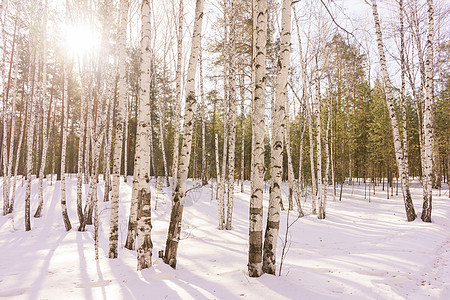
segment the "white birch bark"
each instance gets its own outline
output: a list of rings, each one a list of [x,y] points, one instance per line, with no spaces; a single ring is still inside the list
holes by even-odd
[[[9,199],[10,186],[11,182],[13,154],[14,150],[15,136],[15,121],[17,96],[18,66],[18,62],[14,63],[13,84],[12,108],[11,119],[11,133],[9,149],[8,166],[7,171],[7,175],[6,180],[8,188],[7,189],[8,193],[7,204],[7,210],[4,209],[3,213],[5,214],[12,211],[12,205]],[[18,158],[20,155],[20,147],[16,154]],[[20,135],[22,138],[23,134],[23,130],[21,130]],[[15,188],[15,183],[13,186],[13,195]],[[22,123],[26,123],[23,120]]]
[[[219,155],[218,148],[219,150],[218,135],[219,134],[215,134],[215,148],[216,172],[216,184],[218,184],[220,180],[220,170]],[[220,220],[219,222],[219,227],[220,225]],[[219,212],[220,214],[220,209]]]
[[[26,170],[26,174],[27,182],[26,186],[25,203],[25,230],[27,231],[31,230],[30,215],[31,190],[32,162],[32,153],[33,141],[35,118],[35,85],[38,69],[37,71],[38,66],[37,59],[38,58],[34,57],[34,69],[32,75],[30,76],[31,92],[28,100],[29,102],[29,108],[27,114],[27,139]]]
[[[128,172],[128,145],[129,125],[129,94],[127,90],[127,93],[125,107],[125,125],[124,132],[125,130],[124,137],[124,182],[127,182]],[[127,82],[127,87],[128,85],[128,80]]]
[[[24,103],[25,107],[25,118],[22,119],[22,112],[20,115],[21,124],[20,131],[19,129],[20,134],[18,142],[17,151],[14,167],[14,175],[12,192],[11,199],[9,205],[9,213],[12,213],[14,207],[15,197],[17,178],[18,168],[19,164],[21,148],[25,131],[28,130],[26,126],[28,113],[29,105],[29,103]]]
[[[316,82],[315,86],[316,90],[315,105],[316,124],[317,132],[316,139],[317,137],[317,198],[319,203],[319,207],[318,218],[321,219],[325,219],[325,210],[322,195],[322,138],[321,129],[322,125],[321,118],[321,102],[320,85],[319,70],[316,70]]]
[[[245,85],[244,79],[244,75],[243,75],[241,76],[240,77],[241,81],[240,86],[241,108],[240,107],[241,113],[240,117],[241,129],[241,175],[240,173],[241,181],[241,193],[245,192],[244,191],[244,187],[245,157],[245,126],[244,128],[245,113],[244,115],[245,109],[244,105],[245,99],[245,94],[244,83]]]
[[[121,0],[119,9],[120,23],[118,33],[118,41],[119,55],[118,59],[119,69],[119,80],[118,84],[119,88],[118,103],[116,115],[114,155],[113,160],[112,185],[111,200],[110,232],[109,241],[109,258],[117,258],[118,232],[118,221],[119,201],[120,179],[121,162],[123,138],[123,129],[124,123],[125,105],[127,95],[126,88],[127,90],[126,69],[126,49],[128,9],[128,0]]]
[[[426,74],[425,93],[425,103],[423,127],[424,135],[424,149],[425,159],[423,187],[423,206],[421,218],[424,222],[431,222],[432,200],[433,155],[433,146],[434,142],[433,137],[433,89],[433,50],[434,28],[434,18],[433,20],[434,9],[433,0],[427,0],[427,14],[428,20],[427,29],[426,52],[425,70]]]
[[[43,107],[43,121],[42,125],[43,127],[42,131],[43,135],[43,146],[42,151],[41,164],[39,172],[38,191],[39,203],[34,216],[35,218],[39,218],[41,215],[43,204],[43,181],[45,168],[46,164],[47,152],[49,143],[48,126],[48,117],[51,111],[51,105],[52,104],[48,105],[47,92],[47,74],[46,51],[46,40],[47,36],[46,32],[47,20],[47,1],[45,1],[44,9],[43,22],[42,29],[43,27],[42,42],[42,52],[41,56],[42,64],[42,72],[41,95],[43,102],[42,109]]]
[[[315,214],[317,213],[316,208],[317,191],[316,190],[316,178],[315,169],[314,154],[314,150],[313,133],[312,128],[314,124],[311,109],[309,103],[306,103],[306,109],[308,120],[309,139],[310,153],[311,178],[312,190],[312,213]],[[307,89],[307,87],[304,88]]]
[[[377,7],[376,0],[372,0],[372,7],[375,29],[377,37],[378,54],[379,54],[381,72],[385,89],[386,98],[391,124],[393,135],[396,160],[401,179],[403,196],[407,218],[408,221],[413,221],[416,217],[409,188],[409,184],[407,176],[405,172],[406,167],[404,164],[401,137],[399,134],[398,126],[394,104],[394,100],[392,86],[387,69],[383,42],[381,29]]]
[[[231,1],[230,14],[230,22],[229,59],[229,77],[228,75],[229,90],[228,129],[228,177],[227,210],[225,229],[227,230],[231,230],[232,216],[233,211],[234,189],[235,156],[236,116],[236,106],[237,102],[236,95],[236,77],[235,54],[236,44],[235,40],[236,18],[236,9],[234,1]]]
[[[190,154],[192,141],[193,123],[193,114],[196,102],[195,97],[195,78],[197,66],[199,48],[201,40],[201,34],[203,15],[203,0],[196,0],[194,24],[191,53],[189,61],[187,76],[186,93],[187,94],[185,108],[183,131],[183,139],[176,184],[173,184],[171,216],[164,255],[164,262],[175,268],[177,260],[176,260],[178,245],[180,239],[182,215],[185,195],[186,191],[186,183],[190,159]]]
[[[403,0],[399,0],[400,32],[400,53],[401,75],[401,95],[400,93],[401,101],[402,120],[403,132],[403,157],[406,168],[405,171],[409,179],[409,172],[408,165],[409,167],[408,156],[407,130],[406,100],[405,89],[406,85],[405,78],[406,69],[405,54],[405,43],[404,38],[405,40],[404,25],[404,15]]]
[[[311,177],[312,189],[312,213],[316,215],[316,187],[315,178],[314,157],[313,136],[312,131],[313,121],[312,119],[310,105],[307,103],[310,98],[310,94],[308,90],[308,84],[306,64],[306,59],[303,58],[302,43],[299,29],[298,20],[296,13],[296,9],[294,7],[294,17],[296,24],[297,34],[299,49],[300,61],[302,72],[302,77],[303,93],[305,101],[305,111],[307,115],[308,121],[310,152]]]
[[[331,99],[328,99],[327,110],[327,122],[325,134],[325,141],[324,139],[325,146],[326,164],[325,171],[325,175],[323,185],[323,196],[322,205],[323,217],[325,218],[326,214],[327,194],[328,187],[329,183],[329,179],[330,159],[329,136],[329,133],[331,121]],[[319,209],[319,216],[321,215],[321,211]],[[331,92],[329,96],[331,97]]]
[[[228,61],[230,57],[229,37],[228,32],[229,23],[227,1],[224,8],[224,15],[225,33],[223,47],[224,55],[227,59],[224,62],[224,89],[223,124],[224,128],[223,133],[223,141],[222,164],[221,174],[217,189],[218,209],[219,226],[218,229],[223,231],[225,224],[225,187],[227,163],[228,137],[229,139],[229,114],[230,104],[229,102],[230,98],[229,92],[230,86],[228,74],[229,72],[229,65]]]
[[[202,185],[206,185],[208,183],[207,178],[206,172],[207,167],[206,162],[206,130],[205,113],[206,115],[205,105],[203,79],[203,69],[202,48],[200,44],[199,60],[200,82],[201,111],[202,143],[202,166],[201,177]]]
[[[68,68],[67,63],[68,62],[64,61],[63,66],[64,77],[63,98],[64,116],[63,120],[64,120],[62,128],[62,141],[61,164],[61,180],[60,184],[61,196],[61,207],[63,220],[65,227],[66,231],[69,231],[72,227],[68,215],[66,203],[66,191],[65,180],[66,176],[65,171],[66,157],[67,135],[68,113]]]
[[[166,81],[166,65],[165,58],[164,56],[163,71],[163,101],[159,101],[158,103],[159,119],[159,126],[160,140],[161,148],[163,159],[163,163],[164,171],[166,182],[166,187],[170,186],[169,177],[169,173],[168,169],[165,149],[164,134],[165,130],[164,121],[165,117],[163,105],[167,100]]]
[[[301,124],[300,144],[299,151],[299,163],[298,176],[298,180],[297,201],[297,206],[298,216],[303,218],[304,214],[301,205],[301,197],[304,185],[303,180],[303,143],[304,139],[303,139],[306,128],[306,120],[304,120]]]
[[[7,148],[7,137],[8,109],[9,105],[8,104],[8,100],[6,95],[8,91],[7,90],[7,86],[5,83],[3,86],[3,102],[2,109],[3,107],[2,116],[3,131],[2,146],[2,155],[3,175],[3,215],[6,215],[9,210],[9,190],[8,181],[6,180],[7,168],[8,155]],[[1,62],[5,64],[5,61]]]
[[[265,109],[266,55],[267,21],[268,5],[267,0],[253,0],[254,48],[252,63],[254,70],[254,78],[252,112],[252,145],[251,178],[251,189],[249,219],[249,246],[248,271],[250,277],[258,277],[262,275],[262,258],[263,202],[263,185],[265,169],[264,164],[264,151]]]
[[[276,267],[276,252],[280,219],[281,188],[283,168],[283,140],[285,137],[285,128],[286,124],[285,119],[286,115],[285,106],[287,95],[287,83],[289,66],[291,39],[291,0],[283,0],[282,3],[281,35],[280,40],[281,40],[279,60],[277,64],[276,93],[274,112],[272,119],[271,161],[271,170],[270,189],[269,206],[267,220],[267,225],[265,233],[263,260],[263,272],[270,274],[275,275]]]
[[[88,184],[91,173],[90,168],[90,157],[91,137],[91,133],[93,130],[93,128],[92,113],[87,113],[86,136],[85,141],[84,162],[84,180],[85,184]],[[88,100],[89,98],[90,100],[90,95],[88,95]]]
[[[177,53],[176,78],[176,90],[175,109],[174,136],[173,154],[172,171],[172,184],[175,185],[177,178],[178,171],[179,153],[179,145],[180,125],[181,103],[181,81],[182,73],[181,75],[182,59],[182,50],[183,28],[183,0],[179,0],[178,30],[177,33]]]
[[[288,198],[289,210],[293,210],[293,200],[294,178],[294,174],[292,160],[291,152],[290,133],[290,116],[289,99],[286,92],[286,97],[285,109],[286,115],[285,120],[286,124],[285,131],[284,135],[286,152],[287,156],[288,166],[288,185],[289,189]]]
[[[96,117],[96,122],[97,126],[92,132],[92,140],[91,142],[93,147],[92,150],[93,163],[92,170],[89,177],[89,190],[85,207],[84,212],[84,217],[83,221],[80,225],[79,231],[85,231],[85,225],[92,225],[92,212],[94,209],[94,229],[97,233],[98,227],[98,215],[96,215],[97,205],[97,180],[99,161],[100,150],[102,142],[104,123],[102,120],[102,112],[99,110]],[[95,234],[95,238],[99,238],[98,237],[96,232]],[[104,98],[100,91],[101,97],[99,98]],[[96,244],[99,241],[95,241]]]
[[[150,150],[149,155],[150,153],[150,174],[156,177],[157,177],[157,172],[155,166],[154,153],[153,134],[153,130],[151,130],[149,136]],[[152,53],[150,68],[150,76],[149,89],[151,92],[151,82],[153,82],[155,74],[154,59],[155,59],[153,54]],[[153,129],[153,121],[152,117],[153,109],[152,103],[153,105],[153,98],[154,94],[150,92],[149,96],[150,108],[149,123],[149,127]]]
[[[110,104],[108,105],[107,130],[105,137],[105,157],[104,192],[104,202],[110,201],[111,181],[111,155],[112,147],[113,125],[113,120],[114,108],[113,101],[110,101]]]
[[[93,148],[93,153],[94,157],[93,166],[93,171],[90,180],[90,186],[92,186],[89,191],[91,202],[93,206],[94,214],[94,241],[95,259],[98,260],[99,233],[99,224],[98,203],[98,199],[97,192],[98,188],[99,163],[101,145],[104,137],[104,115],[100,110],[97,114],[97,118],[96,125],[97,123],[96,133],[93,137],[93,142],[92,140]]]
[[[77,214],[80,224],[82,223],[84,218],[83,213],[82,205],[83,195],[83,153],[85,133],[85,104],[87,96],[87,82],[85,73],[87,72],[86,67],[81,74],[81,82],[82,86],[80,110],[80,135],[78,147],[78,154],[77,187]]]

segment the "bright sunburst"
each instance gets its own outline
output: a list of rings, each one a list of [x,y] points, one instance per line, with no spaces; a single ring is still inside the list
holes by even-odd
[[[66,46],[68,50],[74,54],[81,55],[92,51],[97,50],[100,44],[100,37],[96,30],[85,24],[78,24],[76,25],[70,25],[66,27]]]

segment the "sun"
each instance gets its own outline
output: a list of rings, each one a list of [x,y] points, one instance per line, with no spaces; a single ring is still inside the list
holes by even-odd
[[[74,25],[68,25],[65,30],[66,38],[66,46],[68,51],[76,55],[80,55],[88,53],[92,51],[98,50],[100,43],[100,37],[97,31],[93,28],[85,24],[78,24]]]

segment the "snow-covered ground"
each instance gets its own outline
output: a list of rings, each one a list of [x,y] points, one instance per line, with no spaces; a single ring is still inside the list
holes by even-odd
[[[247,274],[249,183],[245,185],[245,194],[236,185],[233,231],[217,231],[217,206],[211,195],[211,185],[188,192],[184,209],[182,239],[179,245],[177,270],[173,270],[157,257],[157,251],[164,248],[170,212],[170,188],[155,188],[152,180],[153,268],[136,272],[136,253],[122,247],[125,241],[131,193],[131,180],[120,185],[120,208],[119,259],[107,259],[110,203],[99,202],[100,222],[100,260],[94,260],[93,226],[88,226],[88,232],[77,232],[76,199],[76,176],[70,175],[67,182],[69,215],[74,229],[66,233],[61,216],[59,182],[45,181],[45,205],[42,218],[31,220],[33,230],[24,232],[24,201],[25,189],[19,184],[14,215],[0,216],[0,298],[11,299],[408,299],[450,299],[450,202],[447,183],[438,197],[438,191],[433,190],[433,224],[423,223],[419,218],[410,224],[406,220],[401,195],[386,199],[386,193],[378,185],[370,203],[364,196],[364,185],[344,186],[342,201],[332,201],[328,192],[327,219],[321,220],[310,214],[311,208],[309,201],[303,204],[306,216],[290,226],[281,276],[264,275],[259,278],[249,278]],[[421,186],[414,182],[412,192],[416,211],[420,217],[422,196]],[[287,211],[283,211],[277,257],[278,264],[285,237]],[[37,181],[33,180],[32,216],[37,205]],[[103,185],[99,183],[98,198],[103,200]],[[295,221],[296,211],[290,213],[289,222]],[[265,192],[265,208],[268,201]]]

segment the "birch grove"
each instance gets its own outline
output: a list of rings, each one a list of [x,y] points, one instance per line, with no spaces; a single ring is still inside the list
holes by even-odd
[[[100,272],[104,256],[118,265],[132,257],[139,272],[157,265],[157,273],[164,272],[159,262],[189,270],[192,254],[215,263],[219,251],[204,252],[200,246],[185,251],[179,244],[227,243],[227,250],[247,255],[247,277],[290,273],[294,254],[290,249],[299,238],[289,230],[301,225],[307,242],[310,226],[326,226],[331,221],[339,223],[348,217],[338,212],[359,201],[354,212],[362,208],[387,215],[382,223],[405,212],[407,220],[432,223],[432,212],[443,210],[442,197],[447,197],[450,162],[450,133],[448,119],[449,72],[448,5],[443,1],[363,1],[357,5],[332,1],[255,0],[251,2],[226,0],[216,4],[199,0],[187,4],[181,0],[158,2],[147,0],[94,1],[10,0],[0,2],[0,198],[4,227],[13,235],[20,231],[31,231],[30,240],[51,224],[55,234],[64,234],[64,243],[78,242],[85,261],[97,260]],[[416,212],[411,194],[417,199],[420,188],[422,208]],[[238,249],[232,239],[248,238],[248,244]],[[149,281],[153,275],[143,271],[139,276]],[[372,214],[367,220],[355,219],[353,223],[371,222]],[[405,222],[405,228],[414,233],[414,226]],[[242,220],[242,208],[248,215],[248,220]],[[92,251],[86,249],[85,242],[92,243]],[[290,206],[284,211],[283,198]]]

